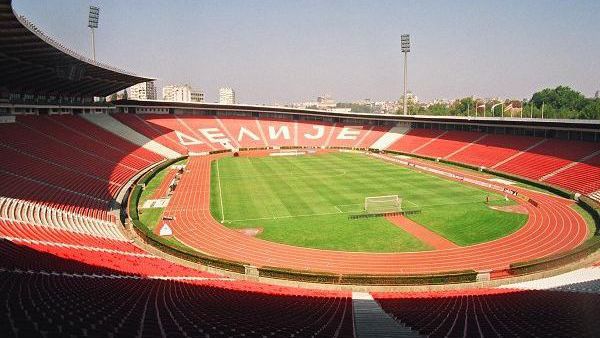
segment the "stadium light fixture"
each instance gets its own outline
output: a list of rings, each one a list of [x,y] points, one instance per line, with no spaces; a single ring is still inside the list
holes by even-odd
[[[475,115],[477,117],[478,110],[479,108],[483,108],[483,117],[485,117],[485,109],[486,107],[485,102],[482,102],[481,105],[478,105],[476,102]]]
[[[95,42],[94,30],[98,28],[99,16],[100,8],[95,6],[89,6],[88,26],[91,30],[92,42],[93,60],[96,61],[96,57]]]
[[[407,55],[409,51],[410,53],[410,35],[408,34],[402,34],[401,37],[401,50],[403,54],[404,52],[404,85],[403,108],[403,114],[407,116]]]
[[[503,106],[500,108],[502,108],[501,113],[501,117],[504,117],[504,103],[502,102],[498,103],[497,103],[493,105],[492,104],[491,111],[493,117],[494,115],[494,111],[495,107],[499,106],[499,105]]]

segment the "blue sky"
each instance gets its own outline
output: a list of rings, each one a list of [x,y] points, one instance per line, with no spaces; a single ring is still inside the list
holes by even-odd
[[[313,100],[319,94],[331,94],[336,100],[377,99],[398,99],[402,90],[402,61],[399,44],[401,33],[411,33],[412,50],[409,56],[409,88],[423,100],[469,96],[525,98],[537,90],[562,84],[571,86],[591,97],[600,87],[600,1],[367,1],[209,0],[13,0],[16,9],[54,38],[84,55],[91,55],[87,17],[88,5],[101,6],[100,27],[96,34],[98,60],[140,74],[158,78],[160,87],[168,83],[187,83],[206,92],[207,101],[215,101],[219,86],[232,86],[242,103],[283,103]]]

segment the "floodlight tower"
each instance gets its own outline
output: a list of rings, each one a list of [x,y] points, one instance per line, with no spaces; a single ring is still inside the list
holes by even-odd
[[[410,53],[410,35],[408,34],[402,34],[401,37],[401,50],[404,54],[404,85],[403,108],[403,114],[407,116],[407,60],[407,55],[409,51]]]
[[[99,11],[100,11],[99,7],[94,6],[90,6],[89,9],[88,26],[91,30],[92,44],[93,56],[93,60],[96,61],[96,57],[95,42],[94,30],[98,28],[99,15]]]

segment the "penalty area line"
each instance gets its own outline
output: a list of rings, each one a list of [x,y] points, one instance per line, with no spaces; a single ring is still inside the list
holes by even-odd
[[[414,206],[419,207],[419,205],[415,203],[410,201],[411,200],[403,199],[403,202],[406,202],[412,204]]]

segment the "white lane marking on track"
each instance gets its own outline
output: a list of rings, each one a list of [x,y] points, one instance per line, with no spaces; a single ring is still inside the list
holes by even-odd
[[[216,165],[218,180],[219,191],[220,199],[220,204],[222,217],[221,221],[222,223],[225,219],[224,211],[222,194],[221,181],[220,177],[219,164],[218,160],[216,161]]]

